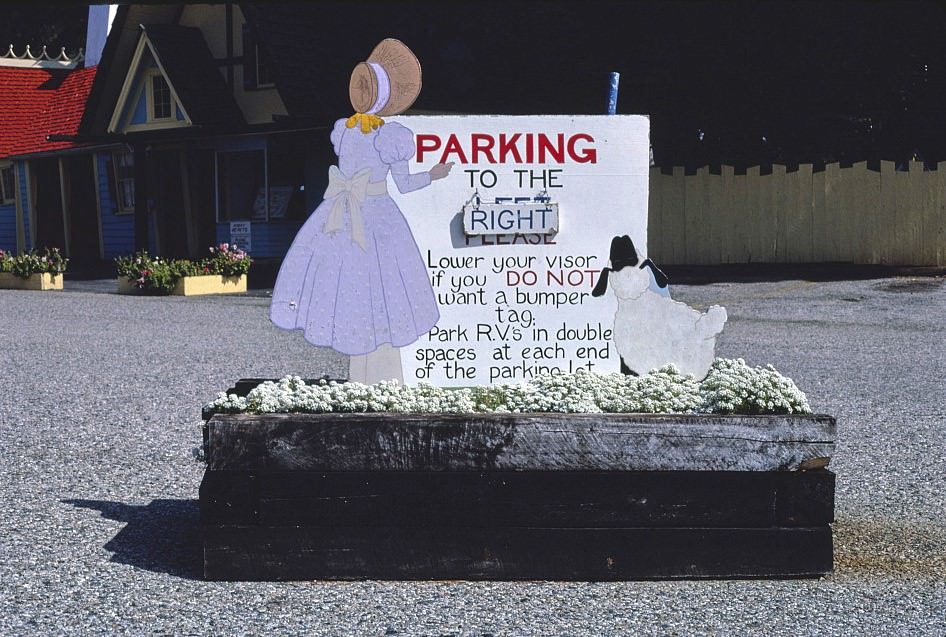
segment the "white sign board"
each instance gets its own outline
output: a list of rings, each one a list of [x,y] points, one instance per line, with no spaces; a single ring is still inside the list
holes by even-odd
[[[250,253],[252,250],[252,227],[250,221],[232,221],[230,224],[230,245],[236,245],[245,252]]]
[[[409,223],[432,283],[440,314],[436,327],[400,351],[405,383],[427,381],[444,387],[524,382],[543,372],[566,373],[580,369],[616,373],[621,363],[611,337],[616,305],[613,294],[596,297],[590,295],[603,267],[608,266],[611,238],[628,234],[644,259],[646,254],[649,159],[649,120],[644,116],[406,116],[391,118],[414,132],[417,151],[410,165],[410,173],[425,171],[438,163],[455,162],[450,175],[432,186],[401,195],[389,176],[388,190]],[[491,231],[471,227],[473,209],[469,204],[478,200],[485,216],[475,217]]]

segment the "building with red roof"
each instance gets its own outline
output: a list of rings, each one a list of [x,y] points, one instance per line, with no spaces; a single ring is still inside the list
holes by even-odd
[[[46,246],[64,248],[68,254],[73,243],[78,247],[84,240],[70,235],[70,228],[75,225],[77,234],[87,234],[86,219],[95,208],[94,183],[90,181],[93,156],[91,150],[70,140],[77,133],[97,67],[80,68],[81,55],[71,60],[64,53],[53,59],[44,52],[35,56],[28,50],[18,57],[12,48],[0,58],[0,249],[15,252]],[[100,257],[93,246],[87,256]]]

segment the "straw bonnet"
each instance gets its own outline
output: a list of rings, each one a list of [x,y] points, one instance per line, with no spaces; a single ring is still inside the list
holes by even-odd
[[[374,49],[366,61],[358,64],[352,72],[349,88],[350,101],[356,112],[376,115],[380,117],[400,114],[409,108],[419,94],[421,87],[421,67],[417,58],[407,46],[397,39],[389,38],[380,42]]]

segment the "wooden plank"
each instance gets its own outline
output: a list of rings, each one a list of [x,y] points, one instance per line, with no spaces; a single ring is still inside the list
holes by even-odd
[[[743,177],[735,177],[733,166],[724,165],[721,168],[719,202],[718,201],[716,226],[718,230],[716,236],[720,258],[720,263],[733,263],[742,262],[741,249],[736,243],[735,238],[737,229],[741,224],[737,218],[734,203],[736,186],[735,182]]]
[[[826,175],[826,170],[813,172],[812,179],[812,262],[825,262],[829,253],[827,237],[827,220],[826,197],[827,190]]]
[[[916,176],[920,193],[921,213],[922,240],[917,253],[917,265],[928,266],[937,266],[937,253],[936,244],[938,237],[941,220],[940,199],[943,194],[936,189],[938,178],[937,172],[924,170],[920,168]]]
[[[590,580],[679,579],[822,576],[833,569],[833,547],[830,527],[778,529],[602,529],[415,527],[236,527],[205,527],[204,532],[204,576],[211,580],[278,580],[347,579]]]
[[[918,169],[917,162],[908,162],[908,170],[895,173],[897,190],[898,217],[903,219],[904,236],[900,248],[900,257],[899,264],[906,265],[917,265],[917,254],[922,241],[922,219],[916,175]]]
[[[941,161],[937,167],[933,183],[933,189],[936,193],[936,265],[941,266],[946,266],[946,161]]]
[[[684,213],[685,235],[685,264],[703,264],[702,250],[705,233],[705,222],[703,218],[702,199],[702,176],[706,169],[702,167],[693,175],[684,176]]]
[[[636,414],[440,414],[336,413],[328,414],[216,414],[207,424],[207,462],[210,470],[281,471],[294,470],[327,471],[413,470],[420,471],[469,470],[631,470],[766,471],[799,469],[804,462],[833,455],[836,425],[834,418],[824,415],[751,416]]]
[[[206,471],[199,488],[199,502],[201,525],[241,524],[246,525],[258,525],[260,496],[257,475],[248,472],[230,471],[213,472]]]
[[[895,179],[895,162],[885,160],[880,162],[880,200],[879,205],[881,217],[885,220],[886,228],[879,229],[876,239],[880,250],[881,263],[888,265],[897,263],[897,246],[904,233],[897,211]]]
[[[246,472],[207,471],[200,488],[201,522],[206,525],[319,526],[416,526],[610,528],[633,527],[761,527],[819,526],[834,521],[834,474],[828,471],[796,472],[331,472],[286,472],[251,474]]]
[[[797,171],[786,174],[786,194],[788,201],[786,211],[782,258],[787,262],[812,263],[812,240],[811,236],[812,208],[812,164],[800,164]]]
[[[738,263],[749,263],[752,258],[750,239],[752,232],[750,225],[750,180],[747,174],[733,176],[731,199],[730,223],[731,232],[728,238],[729,247],[728,251],[731,255],[731,262]]]
[[[859,162],[853,167],[859,171],[857,202],[863,212],[861,219],[855,213],[853,221],[860,244],[855,258],[857,263],[876,264],[882,264],[883,241],[885,236],[890,230],[890,222],[884,215],[884,210],[881,199],[881,187],[880,172],[869,169],[866,162]],[[851,210],[847,213],[851,217]]]
[[[872,239],[873,229],[882,222],[878,218],[880,213],[878,173],[868,170],[866,161],[861,161],[844,170],[842,175],[845,186],[845,198],[840,212],[842,248],[842,259],[849,262],[867,264],[877,263],[873,250]]]
[[[764,248],[764,261],[770,263],[777,263],[781,261],[780,254],[780,244],[784,232],[785,218],[785,188],[786,166],[778,164],[773,164],[771,174],[765,177],[767,184],[767,203],[766,218],[768,222]]]
[[[672,176],[664,176],[669,182],[665,182],[662,197],[662,205],[664,224],[665,240],[671,241],[672,248],[667,254],[668,260],[665,264],[686,264],[685,188],[685,176],[683,167],[674,167]]]
[[[840,245],[840,220],[843,209],[843,182],[839,163],[827,164],[824,173],[825,192],[824,223],[821,229],[823,233],[822,256],[818,261],[837,262],[842,261]]]
[[[764,235],[769,230],[766,226],[767,222],[763,210],[767,205],[764,177],[760,175],[760,166],[754,166],[747,169],[746,177],[747,187],[746,206],[743,217],[746,231],[747,261],[751,263],[760,263],[764,261]]]
[[[724,194],[723,186],[724,179],[722,174],[714,175],[706,168],[704,178],[703,203],[705,226],[705,236],[704,263],[711,265],[717,265],[721,263],[722,254],[721,249],[721,236],[722,231],[720,223],[722,218],[721,211],[723,206]]]
[[[667,262],[663,259],[664,253],[663,239],[664,229],[662,207],[662,182],[660,170],[656,167],[651,167],[649,171],[648,212],[648,239],[646,248],[648,256],[658,263]]]

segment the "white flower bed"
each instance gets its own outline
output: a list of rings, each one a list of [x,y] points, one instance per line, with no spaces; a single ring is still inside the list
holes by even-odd
[[[371,385],[322,381],[317,384],[306,384],[299,376],[287,376],[275,382],[264,382],[242,397],[222,392],[206,407],[218,413],[284,413],[375,412],[424,413],[524,413],[535,412],[592,413],[711,413],[768,414],[812,413],[806,397],[790,379],[778,373],[772,366],[750,368],[742,359],[718,359],[713,364],[705,380],[698,382],[690,375],[684,375],[671,365],[639,377],[615,373],[600,374],[583,371],[573,374],[540,376],[527,383],[464,388],[440,388],[424,382],[412,388],[392,381]]]

